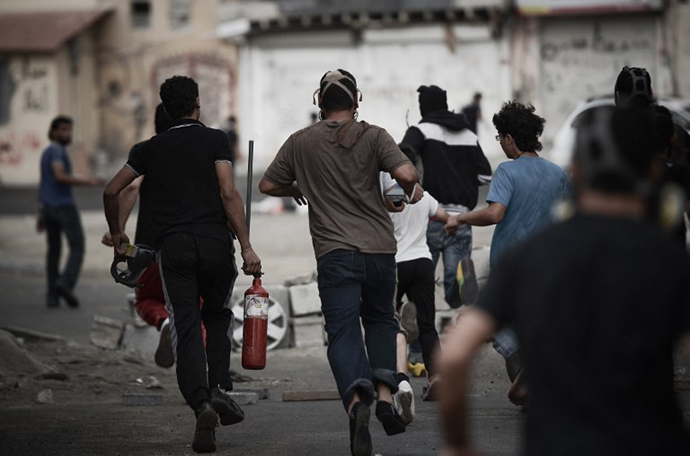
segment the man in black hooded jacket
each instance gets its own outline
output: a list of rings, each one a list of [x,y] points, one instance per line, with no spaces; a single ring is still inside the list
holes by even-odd
[[[448,111],[446,92],[436,85],[418,87],[420,110],[422,118],[419,124],[410,127],[401,142],[412,146],[422,159],[423,169],[422,185],[441,205],[451,216],[470,211],[477,205],[478,186],[490,183],[491,177],[491,167],[480,146],[476,134],[471,131],[465,115]],[[445,232],[443,222],[431,219],[428,227],[427,240],[435,266],[443,253],[445,294],[445,299],[451,308],[457,308],[469,299],[461,299],[456,277],[458,265],[462,260],[471,260],[472,238],[471,228],[466,225],[454,235],[450,235]],[[466,276],[474,271],[463,271]]]

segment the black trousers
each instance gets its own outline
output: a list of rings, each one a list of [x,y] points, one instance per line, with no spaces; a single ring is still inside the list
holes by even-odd
[[[422,355],[426,369],[429,375],[433,375],[433,355],[439,343],[438,334],[435,327],[435,287],[434,264],[431,259],[421,258],[397,263],[398,280],[396,302],[399,306],[402,301],[402,297],[406,295],[408,301],[415,304],[417,311],[417,320],[419,332],[419,341],[422,348]]]
[[[82,266],[85,253],[85,240],[80,217],[77,208],[73,206],[65,206],[61,207],[44,207],[43,215],[48,246],[46,262],[48,283],[48,298],[57,299],[56,285],[58,284],[70,290],[75,287]],[[67,264],[61,274],[59,270],[63,232],[67,239],[69,247],[69,254]]]
[[[232,290],[237,274],[234,258],[234,248],[229,235],[227,242],[189,233],[173,233],[165,236],[160,252],[160,272],[170,320],[170,327],[176,361],[176,369],[179,387],[187,403],[195,410],[210,398],[210,388],[220,387],[231,391],[230,358],[234,318],[230,305]],[[202,320],[206,329],[206,346],[205,350],[201,324]],[[203,298],[203,307],[199,309],[199,297]]]

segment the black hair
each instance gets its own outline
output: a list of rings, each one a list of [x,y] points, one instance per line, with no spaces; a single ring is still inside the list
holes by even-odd
[[[411,145],[404,143],[399,143],[398,146],[399,148],[412,163],[415,164],[417,160],[417,154],[415,149]]]
[[[535,107],[531,104],[525,105],[517,101],[510,101],[503,104],[501,110],[493,116],[492,121],[498,132],[503,136],[510,134],[519,150],[523,152],[529,152],[540,151],[543,147],[538,139],[544,130],[545,119],[535,114]]]
[[[159,134],[163,132],[168,130],[173,124],[172,120],[171,120],[165,111],[163,103],[159,103],[156,108],[154,120],[155,130],[156,134]]]
[[[160,97],[167,113],[170,119],[174,121],[192,114],[196,106],[196,100],[199,95],[198,84],[191,78],[184,76],[175,75],[164,82],[160,88]]]
[[[324,78],[331,72],[326,72],[322,77],[320,81],[320,93],[322,97],[322,106],[325,111],[330,112],[348,111],[354,107],[354,100],[357,96],[356,78],[350,73],[339,68],[337,71],[348,77],[339,80],[340,83],[347,87],[351,94],[346,93],[341,87],[333,84],[324,93],[323,91],[327,83]]]
[[[52,133],[60,127],[61,125],[66,124],[73,125],[73,119],[65,115],[57,115],[51,122],[48,134],[48,138],[52,141]]]
[[[627,106],[634,107],[644,107],[652,103],[651,77],[645,68],[631,67],[624,67],[619,74],[614,87],[614,91],[625,96],[637,92],[629,99],[625,100],[621,100],[616,95],[616,105],[622,103]],[[633,86],[633,74],[637,77],[642,77],[645,81],[637,80]]]

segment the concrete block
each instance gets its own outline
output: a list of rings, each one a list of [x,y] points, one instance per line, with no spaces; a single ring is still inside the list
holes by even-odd
[[[139,327],[133,324],[126,324],[124,330],[121,343],[120,348],[129,352],[138,353],[143,359],[153,359],[155,352],[157,348],[160,336],[160,332],[153,326]]]
[[[321,313],[321,303],[318,288],[316,281],[305,285],[296,285],[289,288],[290,299],[293,318],[308,315],[316,315]]]
[[[123,393],[122,397],[122,401],[123,405],[134,406],[154,406],[162,404],[163,400],[163,396],[159,394],[131,393]]]
[[[91,343],[99,347],[109,349],[116,349],[119,347],[124,329],[124,325],[121,321],[106,317],[96,315],[94,318],[90,335],[90,339]]]
[[[323,318],[320,316],[312,316],[308,317],[293,318],[291,321],[295,347],[302,348],[320,346],[324,346],[324,327]]]
[[[254,392],[239,392],[234,390],[226,394],[228,394],[238,405],[247,405],[256,404],[258,401],[258,394]]]

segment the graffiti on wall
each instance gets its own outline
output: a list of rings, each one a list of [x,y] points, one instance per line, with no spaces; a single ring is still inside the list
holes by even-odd
[[[604,19],[594,21],[587,19],[562,20],[545,22],[542,28],[540,52],[541,58],[541,95],[547,120],[546,133],[551,135],[562,121],[574,108],[578,102],[594,96],[612,95],[615,79],[623,66],[639,66],[654,69],[656,53],[656,30],[654,20],[642,18],[638,19],[626,18],[626,20]]]
[[[39,135],[35,132],[31,131],[19,132],[13,129],[0,133],[0,166],[17,166],[21,164],[26,153],[40,150],[42,144]]]

